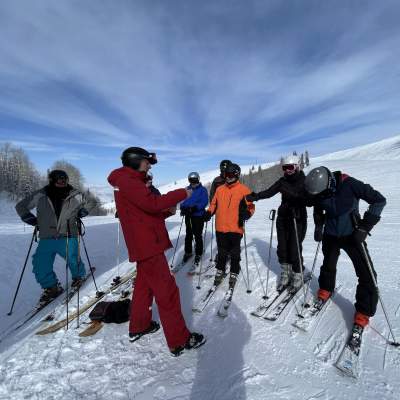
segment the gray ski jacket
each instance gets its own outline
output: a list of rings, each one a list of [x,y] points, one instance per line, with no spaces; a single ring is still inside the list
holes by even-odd
[[[67,236],[68,232],[70,237],[78,237],[78,232],[77,220],[79,211],[84,208],[89,212],[95,207],[95,201],[88,201],[85,195],[77,189],[72,188],[69,194],[64,200],[59,218],[57,218],[52,202],[46,193],[46,189],[42,188],[34,192],[30,195],[18,202],[15,208],[18,214],[23,220],[34,216],[30,211],[36,208],[37,225],[39,230],[39,237],[42,239],[53,239]]]

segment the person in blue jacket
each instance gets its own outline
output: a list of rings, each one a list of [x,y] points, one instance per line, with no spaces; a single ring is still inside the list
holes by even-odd
[[[182,263],[186,263],[192,256],[192,249],[193,235],[195,240],[195,257],[194,264],[199,265],[201,257],[203,253],[203,237],[204,221],[203,217],[205,213],[205,209],[208,203],[208,193],[206,189],[200,182],[200,175],[196,172],[191,172],[188,176],[188,180],[190,184],[187,188],[192,190],[192,196],[183,202],[180,207],[181,211],[181,215],[185,217],[186,232],[185,243],[185,252]]]
[[[318,299],[322,305],[332,294],[335,288],[336,271],[340,250],[344,250],[352,261],[358,280],[356,295],[354,322],[353,330],[361,331],[368,323],[370,318],[375,314],[378,300],[378,294],[361,247],[364,243],[372,269],[372,264],[365,241],[372,228],[379,222],[381,213],[386,204],[386,200],[384,196],[368,184],[362,182],[339,171],[331,172],[328,168],[321,166],[310,171],[305,180],[305,190],[313,197],[315,227],[314,238],[317,242],[322,241],[323,263],[320,270]],[[366,201],[370,205],[361,219],[359,211],[359,199]]]

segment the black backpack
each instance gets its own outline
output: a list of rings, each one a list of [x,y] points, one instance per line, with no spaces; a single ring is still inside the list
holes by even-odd
[[[90,313],[89,318],[93,321],[101,321],[105,323],[123,323],[129,321],[130,307],[130,299],[124,299],[126,300],[109,302],[103,301],[98,303]]]

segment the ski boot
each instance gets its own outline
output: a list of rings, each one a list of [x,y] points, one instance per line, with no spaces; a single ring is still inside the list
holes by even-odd
[[[276,289],[279,292],[283,291],[288,285],[290,281],[291,271],[291,264],[284,263],[282,264],[281,265],[281,269],[282,268],[280,277],[278,280]]]
[[[200,265],[201,257],[200,255],[196,255],[193,263],[195,267],[198,267]]]
[[[46,304],[50,302],[64,292],[64,290],[59,282],[54,286],[49,288],[44,288],[41,296],[39,300],[40,305]]]
[[[218,286],[220,285],[225,276],[225,272],[221,270],[217,270],[215,276],[214,280],[214,284],[213,285],[217,287]]]
[[[185,350],[188,350],[195,349],[202,346],[206,341],[205,337],[201,334],[200,333],[192,332],[189,337],[187,341],[183,346],[179,346],[170,350],[172,356],[177,357],[181,355]]]
[[[132,343],[136,341],[145,335],[150,334],[157,332],[160,328],[160,325],[155,321],[151,321],[149,328],[141,332],[136,333],[130,332],[129,333],[129,341]]]
[[[293,272],[291,277],[290,288],[290,292],[294,293],[298,291],[303,285],[303,280],[304,278],[302,273],[300,271],[299,273]]]
[[[192,256],[192,253],[185,253],[182,260],[182,265],[186,263]]]
[[[78,278],[73,278],[72,281],[71,287],[73,288],[77,288],[81,287],[85,279],[82,277],[76,277]]]
[[[237,273],[232,273],[231,271],[229,278],[229,289],[233,290],[231,291],[233,292],[235,286],[237,281],[238,275]]]

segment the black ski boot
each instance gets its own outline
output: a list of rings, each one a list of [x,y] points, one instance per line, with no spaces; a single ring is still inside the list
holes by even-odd
[[[129,341],[132,343],[136,341],[145,335],[150,334],[157,332],[160,328],[160,325],[155,321],[151,321],[149,328],[141,332],[137,333],[135,333],[129,332]]]
[[[172,355],[172,356],[177,357],[181,355],[185,350],[189,350],[198,348],[207,342],[204,336],[204,335],[194,332],[192,332],[184,346],[179,346],[175,348],[170,350]]]
[[[229,289],[231,289],[233,293],[233,290],[235,286],[237,281],[238,275],[237,273],[232,273],[231,271],[229,278]]]
[[[221,270],[217,270],[215,275],[214,282],[214,286],[219,286],[224,278],[225,276],[225,272]]]
[[[39,301],[40,305],[42,305],[46,304],[50,302],[64,292],[64,290],[61,286],[59,282],[54,286],[49,288],[47,288],[43,289],[43,291]]]
[[[76,277],[78,278],[73,278],[72,281],[71,287],[76,289],[81,287],[85,279],[81,277]]]
[[[185,253],[182,260],[182,264],[185,264],[192,256],[192,254],[190,253]]]
[[[201,257],[200,255],[196,255],[194,260],[194,264],[196,267],[200,265]]]

